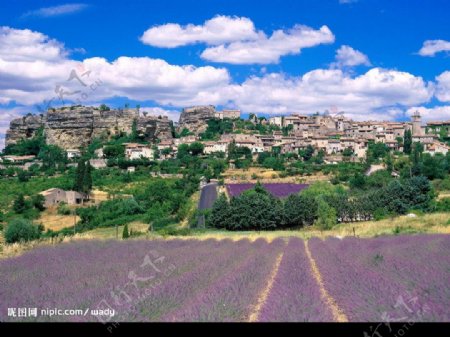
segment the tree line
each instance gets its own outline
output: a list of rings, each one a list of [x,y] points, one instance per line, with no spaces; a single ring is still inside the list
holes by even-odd
[[[334,186],[330,183],[320,182],[312,185],[298,194],[293,194],[284,199],[278,199],[274,197],[259,183],[249,190],[228,200],[223,194],[218,197],[206,219],[207,226],[217,228],[231,230],[268,230],[305,227],[306,226],[315,225],[322,229],[330,229],[339,222],[363,221],[387,216],[404,214],[411,210],[429,211],[433,209],[434,205],[435,194],[429,180],[423,176],[417,176],[411,178],[391,181],[384,187],[356,195],[351,194],[341,186]]]

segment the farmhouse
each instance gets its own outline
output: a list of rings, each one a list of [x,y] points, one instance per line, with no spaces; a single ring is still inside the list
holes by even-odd
[[[57,205],[62,202],[72,205],[80,204],[84,201],[87,200],[87,196],[81,193],[74,191],[66,191],[62,189],[56,188],[52,188],[45,191],[38,193],[44,196],[45,200],[44,205],[47,207]]]

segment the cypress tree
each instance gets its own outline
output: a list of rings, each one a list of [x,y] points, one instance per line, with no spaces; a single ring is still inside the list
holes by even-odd
[[[80,159],[77,166],[75,178],[74,185],[73,189],[78,192],[83,192],[85,169],[85,163],[83,159]]]
[[[412,149],[412,135],[411,130],[406,130],[404,134],[404,139],[403,144],[404,142],[403,148],[403,152],[407,154],[410,154]]]
[[[122,239],[126,239],[129,238],[128,225],[129,224],[125,224],[124,229],[123,227]]]
[[[88,193],[91,191],[92,187],[92,183],[91,166],[89,162],[89,160],[85,166],[85,168],[83,176],[83,193]]]

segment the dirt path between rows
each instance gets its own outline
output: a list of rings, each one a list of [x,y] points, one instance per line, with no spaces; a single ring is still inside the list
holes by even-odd
[[[317,282],[320,288],[321,296],[325,302],[329,307],[332,313],[333,317],[336,322],[348,322],[348,318],[343,311],[337,304],[335,300],[330,295],[325,288],[323,282],[322,277],[314,259],[309,249],[307,239],[304,242],[307,256],[310,263],[313,275]]]
[[[284,253],[284,251],[278,255],[278,256],[276,260],[272,271],[269,278],[268,282],[266,286],[258,298],[258,302],[249,316],[248,321],[251,322],[257,322],[259,317],[260,312],[267,299],[269,295],[278,272]]]

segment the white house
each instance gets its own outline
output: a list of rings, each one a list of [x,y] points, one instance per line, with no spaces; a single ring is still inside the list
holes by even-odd
[[[78,149],[69,149],[67,150],[66,151],[68,160],[69,159],[79,158],[81,155],[81,151]]]
[[[204,145],[204,153],[206,154],[210,154],[216,152],[222,152],[227,153],[228,149],[229,142],[223,141],[209,141],[203,143]]]
[[[126,159],[131,160],[146,158],[147,159],[154,159],[154,150],[148,146],[146,145],[135,143],[126,143],[125,146],[125,155]]]

